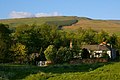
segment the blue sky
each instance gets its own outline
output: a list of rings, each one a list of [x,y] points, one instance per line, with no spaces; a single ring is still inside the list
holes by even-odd
[[[87,17],[95,19],[119,19],[120,21],[120,0],[0,0],[0,19],[14,18],[29,17],[33,17],[50,16],[62,16],[60,15],[67,16],[72,16]]]

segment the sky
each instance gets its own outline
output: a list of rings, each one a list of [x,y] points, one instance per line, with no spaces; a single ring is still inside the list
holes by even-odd
[[[18,18],[35,17],[53,16],[71,16],[86,17],[94,19],[113,19],[120,20],[120,0],[0,0],[0,19]]]

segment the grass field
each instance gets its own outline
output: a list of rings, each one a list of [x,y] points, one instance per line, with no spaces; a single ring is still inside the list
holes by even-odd
[[[117,20],[91,20],[85,19],[81,19],[77,22],[79,23],[74,24],[71,26],[64,26],[63,29],[66,30],[76,30],[80,28],[86,29],[91,28],[97,31],[99,31],[103,30],[109,33],[115,33],[119,35],[120,35],[120,21],[119,20],[115,21]]]
[[[17,79],[22,80],[20,79],[27,80],[120,80],[120,62],[113,62],[109,63],[104,63],[88,64],[71,65],[70,64],[56,65],[44,67],[40,67],[27,65],[17,65],[13,64],[15,65],[9,64],[0,64],[0,80],[19,80]]]
[[[69,30],[78,30],[76,29],[81,28],[86,29],[91,28],[97,31],[103,30],[109,33],[115,33],[119,35],[120,35],[120,20],[96,20],[84,17],[68,16],[56,16],[54,17],[46,17],[32,18],[28,18],[14,19],[10,19],[0,20],[0,24],[1,23],[9,24],[11,28],[12,27],[15,27],[21,24],[35,24],[40,25],[45,23],[56,24],[61,26],[65,26],[62,28],[65,30],[71,31]]]
[[[77,17],[73,16],[67,16],[69,17],[63,16],[56,16],[54,17],[46,17],[32,18],[28,18],[14,19],[8,19],[0,20],[0,23],[9,24],[11,28],[12,27],[15,27],[21,24],[35,24],[40,25],[48,22],[51,23],[51,22],[56,23],[59,25],[64,25],[62,24],[66,25],[71,24],[72,21],[77,20]],[[73,21],[72,25],[74,23]]]

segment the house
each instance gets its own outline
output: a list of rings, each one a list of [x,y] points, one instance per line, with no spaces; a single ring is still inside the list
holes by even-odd
[[[83,45],[82,48],[83,50],[85,48],[86,49],[90,52],[88,53],[91,53],[90,57],[97,57],[98,58],[103,57],[104,52],[105,53],[108,54],[109,58],[111,59],[115,59],[116,57],[116,50],[109,45],[108,45],[104,43],[103,43],[99,45]]]

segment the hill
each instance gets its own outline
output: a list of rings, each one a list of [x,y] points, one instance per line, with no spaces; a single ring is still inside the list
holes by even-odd
[[[46,17],[32,18],[28,18],[14,19],[10,19],[0,20],[0,24],[1,23],[9,24],[11,28],[12,27],[15,27],[21,24],[35,24],[40,25],[45,23],[50,24],[54,24],[58,26],[63,26],[62,30],[63,29],[64,30],[68,30],[72,31],[70,30],[74,31],[80,28],[86,29],[91,28],[97,31],[103,30],[109,33],[115,33],[119,35],[120,35],[120,20],[97,20],[85,17],[68,16],[56,16],[54,17]]]
[[[53,24],[61,26],[69,25],[73,25],[72,24],[77,22],[77,17],[73,16],[67,16],[69,17],[63,16],[57,16],[53,17],[46,17],[32,18],[26,18],[12,19],[8,19],[0,20],[0,23],[9,24],[11,28],[12,27],[15,27],[21,24],[35,24],[40,25],[45,23],[49,24]]]
[[[108,32],[109,33],[113,33],[120,34],[120,20],[99,20],[85,19],[79,19],[79,21],[77,23],[70,26],[64,26],[63,29],[66,30],[76,30],[80,28],[86,29],[91,28],[97,31],[103,30]]]

